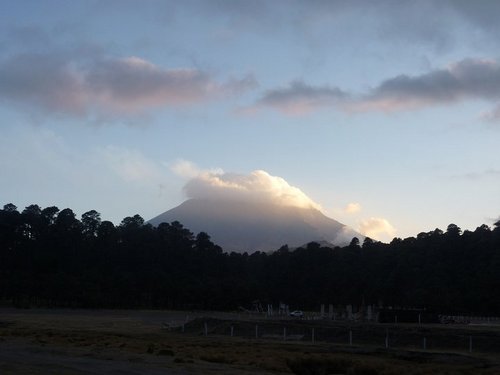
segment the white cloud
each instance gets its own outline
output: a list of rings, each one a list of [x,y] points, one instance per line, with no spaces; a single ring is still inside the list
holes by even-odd
[[[173,163],[169,165],[170,170],[175,173],[175,174],[184,178],[194,178],[198,176],[201,172],[201,170],[193,163],[189,161],[182,159],[178,159],[180,160],[177,160]]]
[[[0,135],[3,147],[0,147],[0,170],[2,175],[9,176],[0,186],[0,195],[20,207],[36,203],[42,206],[56,205],[61,208],[70,207],[80,214],[91,209],[98,209],[104,219],[119,223],[123,217],[138,213],[147,219],[158,212],[158,207],[170,206],[178,202],[180,185],[171,182],[165,166],[137,150],[114,146],[98,147],[71,146],[65,138],[51,130],[41,127],[26,127],[20,126],[6,129]]]
[[[359,212],[360,210],[361,212],[361,204],[356,202],[352,202],[354,203],[350,203],[344,208],[343,212],[347,214],[354,214]]]
[[[184,178],[189,179],[197,178],[202,175],[211,174],[224,174],[223,170],[219,168],[207,169],[201,169],[194,163],[190,161],[183,159],[179,159],[168,165],[169,169],[177,175]]]
[[[136,150],[127,149],[114,146],[108,146],[99,151],[99,157],[105,166],[114,174],[121,178],[124,182],[142,185],[154,185],[165,181],[166,175],[159,164],[146,157],[140,152]]]
[[[396,233],[396,230],[385,218],[372,217],[371,218],[361,221],[359,227],[359,232],[366,236],[376,240],[385,241],[389,241],[393,239]]]
[[[271,175],[267,172],[262,170],[256,170],[247,175],[223,172],[222,170],[216,170],[206,171],[198,169],[193,163],[182,161],[175,164],[171,169],[175,172],[182,176],[189,176],[196,173],[196,176],[191,178],[184,187],[184,191],[188,198],[196,198],[234,200],[266,202],[288,206],[293,206],[305,208],[313,208],[321,210],[321,206],[310,198],[298,188],[289,184],[287,181],[280,177]]]

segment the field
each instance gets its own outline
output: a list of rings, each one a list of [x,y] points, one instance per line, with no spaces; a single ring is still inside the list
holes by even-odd
[[[420,326],[408,324],[391,325],[383,324],[350,324],[339,322],[267,319],[261,317],[224,313],[203,313],[160,311],[56,310],[31,309],[21,310],[2,308],[0,312],[0,374],[7,374],[182,374],[366,374],[500,374],[500,328],[494,326],[436,325]]]

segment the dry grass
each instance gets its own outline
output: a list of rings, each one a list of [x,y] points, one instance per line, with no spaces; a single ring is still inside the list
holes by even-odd
[[[477,354],[471,355],[427,351],[423,352],[414,351],[370,349],[320,343],[287,342],[212,335],[206,337],[200,332],[184,333],[161,329],[161,316],[168,316],[168,312],[145,313],[135,312],[99,312],[29,311],[0,310],[0,360],[0,374],[26,373],[24,366],[30,365],[30,372],[34,374],[43,373],[44,368],[36,368],[43,362],[42,358],[36,363],[30,363],[30,351],[37,350],[39,354],[47,353],[52,364],[60,356],[62,364],[51,373],[66,374],[79,374],[75,360],[88,359],[96,373],[103,373],[99,367],[105,361],[108,367],[114,364],[122,369],[130,366],[144,374],[167,370],[176,374],[203,374],[208,372],[224,374],[249,374],[253,373],[272,374],[296,374],[301,375],[320,374],[379,375],[475,374],[491,375],[500,373],[500,366],[495,358]],[[75,359],[68,365],[68,359]],[[9,348],[17,349],[9,352]]]

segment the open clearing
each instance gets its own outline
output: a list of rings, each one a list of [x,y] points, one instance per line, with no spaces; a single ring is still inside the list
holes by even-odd
[[[500,374],[500,329],[492,327],[454,326],[430,326],[365,324],[353,326],[346,323],[331,323],[320,321],[287,321],[252,318],[236,314],[162,311],[29,309],[0,309],[0,374],[153,374],[279,374],[334,374]],[[469,335],[474,335],[474,343],[483,341],[488,347],[468,353],[465,340]],[[429,336],[427,350],[408,344],[416,334]],[[380,334],[389,331],[394,347],[385,348]],[[439,349],[430,345],[439,338],[443,344],[450,343],[450,349]],[[344,336],[351,329],[354,333],[353,345],[349,345]],[[316,338],[314,344],[308,334],[314,327]],[[453,347],[457,337],[464,347]],[[232,326],[236,337],[229,335]],[[255,339],[255,325],[259,333]],[[189,322],[181,328],[187,317]]]

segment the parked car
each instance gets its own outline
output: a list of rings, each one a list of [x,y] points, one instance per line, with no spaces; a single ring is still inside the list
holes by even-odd
[[[290,312],[289,316],[290,315],[292,317],[298,317],[302,318],[304,315],[304,313],[303,312],[299,310],[297,310]]]

